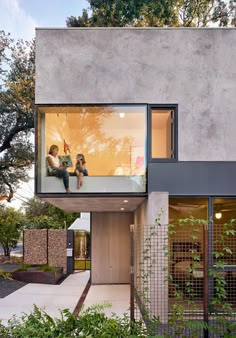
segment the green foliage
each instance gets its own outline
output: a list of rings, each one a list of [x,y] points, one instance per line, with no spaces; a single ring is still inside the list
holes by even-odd
[[[114,315],[112,317],[108,317],[104,314],[104,310],[109,304],[100,304],[81,311],[78,317],[75,317],[68,309],[61,311],[61,319],[54,319],[51,317],[44,311],[35,306],[33,311],[30,315],[25,315],[20,319],[12,318],[9,322],[7,327],[1,324],[0,325],[0,336],[3,338],[8,338],[12,337],[17,338],[27,338],[31,337],[38,338],[47,338],[84,337],[124,338],[131,337],[147,337],[146,331],[141,322],[130,323],[129,318],[125,315],[121,318]]]
[[[91,266],[91,264],[90,260],[83,260],[77,259],[75,260],[74,261],[74,269],[77,270],[90,270]]]
[[[153,276],[157,262],[157,259],[154,248],[156,245],[158,233],[158,228],[160,224],[161,217],[163,214],[163,210],[161,210],[156,219],[156,223],[150,226],[149,232],[145,235],[144,240],[141,258],[141,260],[139,263],[139,273],[137,277],[135,292],[136,298],[140,300],[140,310],[147,329],[148,335],[155,335],[160,324],[159,318],[151,314],[150,303],[150,281]]]
[[[214,325],[209,324],[201,321],[190,321],[184,319],[184,306],[178,301],[183,299],[183,293],[180,291],[176,291],[174,295],[177,302],[172,305],[169,323],[174,326],[175,330],[174,335],[179,336],[183,335],[185,329],[190,328],[191,330],[192,337],[195,337],[194,332],[196,332],[196,338],[198,329],[207,329],[218,336],[231,337],[235,336],[235,324],[233,320],[235,314],[234,313],[231,305],[228,301],[227,287],[227,280],[223,274],[225,265],[227,265],[226,256],[230,257],[233,253],[229,245],[232,241],[232,236],[236,236],[235,226],[236,220],[234,218],[221,226],[221,230],[218,236],[214,241],[214,247],[215,251],[213,252],[214,266],[209,269],[209,277],[213,279],[214,283],[214,296],[209,306],[211,314],[215,316],[215,321]],[[185,223],[192,229],[192,231],[189,236],[193,243],[197,242],[202,228],[208,229],[208,220],[196,219],[192,216],[185,219],[179,219],[177,224],[168,224],[168,234],[169,238],[175,235]],[[195,309],[194,302],[194,290],[191,279],[185,281],[185,295],[193,310]],[[199,254],[195,249],[191,250],[193,262],[188,271],[191,276],[199,266],[200,258]],[[167,245],[164,249],[170,258],[172,255]],[[173,281],[173,277],[170,273],[165,280]],[[174,285],[178,288],[178,284]]]
[[[37,271],[50,272],[54,272],[58,270],[58,269],[59,268],[50,266],[47,264],[42,265],[28,264],[22,264],[18,270],[16,271]]]
[[[20,237],[22,226],[23,219],[21,213],[13,208],[8,208],[0,205],[0,243],[2,246],[4,251],[4,255],[9,257],[12,249],[15,248]]]
[[[34,63],[35,59],[34,46],[34,41],[30,42],[25,42],[21,40],[16,42],[1,30],[0,33],[0,196],[10,201],[21,182],[29,182],[28,170],[34,160],[34,155],[32,143],[30,138],[32,134],[34,126],[34,80],[35,68]]]
[[[54,272],[58,270],[58,269],[59,268],[50,266],[47,264],[43,264],[45,265],[40,266],[40,270],[46,272]]]
[[[67,213],[60,209],[41,200],[36,197],[34,197],[26,200],[23,205],[25,212],[25,217],[24,222],[25,228],[30,229],[62,229],[67,228],[79,217],[80,213]]]
[[[191,250],[192,258],[192,263],[187,270],[189,277],[185,280],[184,284],[184,288],[179,289],[178,283],[176,280],[174,285],[176,290],[175,289],[174,296],[176,302],[172,304],[171,309],[171,313],[169,319],[169,323],[173,328],[172,334],[177,337],[185,337],[185,331],[190,329],[191,333],[191,337],[199,337],[199,331],[208,328],[208,323],[198,320],[189,320],[185,318],[185,306],[182,301],[186,296],[185,300],[190,307],[193,314],[196,309],[196,304],[195,299],[196,295],[192,277],[195,272],[199,267],[200,263],[200,253],[194,248],[194,244],[198,242],[200,238],[201,232],[203,228],[208,226],[208,221],[203,219],[197,219],[192,216],[188,217],[190,218],[180,219],[177,220],[176,224],[168,224],[168,239],[174,238],[174,236],[186,225],[191,228],[192,231],[189,232],[189,236],[188,240],[192,242],[193,246]],[[173,255],[169,246],[163,249],[168,252],[170,259],[171,259]],[[168,276],[168,280],[171,280],[173,282],[174,279],[171,273]]]
[[[25,271],[29,270],[32,266],[31,264],[22,264],[18,270],[16,271]]]
[[[72,16],[66,19],[67,26],[72,27],[128,27],[132,26],[137,27],[160,27],[164,26],[175,27],[183,26],[188,27],[205,27],[213,23],[215,23],[222,27],[229,26],[236,26],[236,21],[235,0],[226,1],[220,0],[180,0],[182,1],[172,0],[168,1],[162,0],[157,1],[151,0],[88,0],[89,8],[83,10],[82,16]]]
[[[12,279],[12,274],[1,269],[0,270],[0,278],[7,279]]]
[[[235,228],[236,220],[232,219],[222,225],[221,229],[221,233],[219,237],[214,242],[216,248],[213,254],[214,261],[214,265],[209,271],[209,276],[213,278],[214,282],[214,296],[210,305],[212,315],[213,313],[216,317],[216,321],[219,325],[220,328],[216,327],[212,327],[212,331],[225,337],[231,337],[235,335],[236,326],[234,321],[232,321],[235,313],[231,303],[229,302],[228,297],[228,293],[229,287],[227,287],[227,280],[224,274],[224,266],[227,265],[227,257],[234,255],[228,243],[232,243],[232,240],[235,241],[234,237],[236,234]],[[222,328],[224,328],[224,332],[222,333]]]

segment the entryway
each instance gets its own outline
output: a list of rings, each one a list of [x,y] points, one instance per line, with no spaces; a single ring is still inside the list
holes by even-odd
[[[130,226],[133,222],[133,212],[92,212],[91,243],[91,284],[116,284],[123,283],[125,284],[130,283]]]

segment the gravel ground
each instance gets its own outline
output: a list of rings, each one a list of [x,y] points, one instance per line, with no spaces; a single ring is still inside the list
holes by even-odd
[[[12,279],[6,279],[2,277],[0,277],[0,298],[4,298],[5,297],[22,287],[27,284],[27,283],[19,281]],[[0,270],[11,273],[11,272],[16,271],[19,267],[19,265],[17,264],[0,264]]]
[[[27,283],[15,280],[0,278],[0,298],[4,298],[5,297],[22,287],[26,285]]]

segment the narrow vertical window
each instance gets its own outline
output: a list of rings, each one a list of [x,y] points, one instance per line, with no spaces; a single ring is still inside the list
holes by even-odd
[[[157,108],[152,107],[151,110],[151,157],[153,158],[168,159],[172,159],[176,157],[175,140],[175,110],[171,108]]]

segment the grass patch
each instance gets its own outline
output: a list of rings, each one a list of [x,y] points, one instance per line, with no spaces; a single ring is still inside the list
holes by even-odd
[[[90,270],[91,266],[90,260],[74,260],[74,269],[77,270]]]

